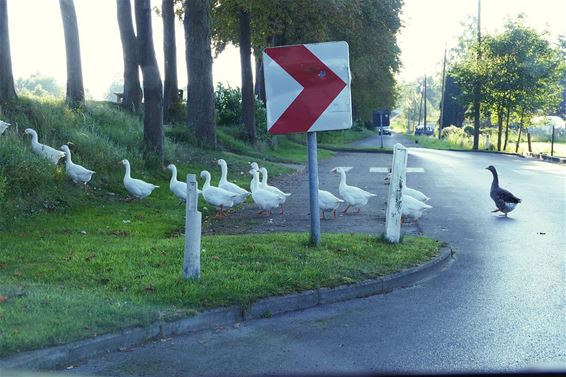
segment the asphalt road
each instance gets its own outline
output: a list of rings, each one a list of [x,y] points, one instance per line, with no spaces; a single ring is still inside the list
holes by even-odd
[[[435,207],[420,220],[423,234],[448,242],[456,253],[456,259],[450,267],[415,287],[395,291],[389,294],[334,304],[266,319],[247,322],[236,326],[155,342],[128,352],[116,352],[92,359],[68,372],[117,376],[244,375],[326,373],[444,373],[542,371],[566,371],[566,260],[566,167],[512,156],[477,153],[439,151],[411,148],[408,166],[424,168],[423,173],[407,173],[408,186],[420,189],[432,198],[430,204]],[[489,196],[491,174],[484,168],[493,164],[500,172],[500,185],[524,200],[507,219],[490,212],[494,207]],[[349,172],[349,182],[369,176],[366,165],[360,164]],[[338,155],[328,165],[342,166],[351,161],[353,155]],[[356,157],[360,162],[369,159],[368,155],[361,154]],[[388,162],[382,155],[375,163]]]

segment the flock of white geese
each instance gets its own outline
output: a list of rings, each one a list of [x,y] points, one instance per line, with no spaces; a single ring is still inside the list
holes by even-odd
[[[250,196],[259,209],[258,214],[271,216],[274,209],[280,208],[280,214],[284,214],[284,204],[291,193],[286,193],[274,186],[267,184],[268,174],[266,167],[261,167],[255,162],[251,163],[249,173],[252,177],[249,191],[227,180],[228,170],[226,160],[220,159],[215,162],[221,167],[221,176],[218,186],[211,185],[211,174],[204,169],[199,176],[205,180],[201,190],[197,190],[197,194],[202,196],[208,204],[218,209],[217,217],[221,219],[225,217],[225,210],[242,203]],[[322,215],[322,219],[326,219],[325,212],[331,212],[336,220],[336,212],[340,205],[345,204],[346,208],[341,212],[345,213],[351,208],[356,209],[358,213],[368,202],[370,198],[378,196],[355,186],[348,185],[346,181],[346,170],[341,167],[336,167],[330,171],[340,176],[339,192],[340,198],[325,190],[318,190],[318,203]],[[62,145],[59,150],[44,144],[39,143],[37,132],[29,127],[24,133],[32,136],[31,146],[33,152],[47,159],[53,164],[57,164],[61,158],[65,158],[65,168],[68,176],[76,183],[82,184],[85,191],[95,172],[72,162],[71,153],[67,145]],[[416,223],[425,210],[433,207],[425,203],[429,198],[419,190],[403,187],[401,213],[404,220],[410,219]],[[159,186],[131,177],[131,169],[129,161],[125,159],[118,162],[126,167],[123,183],[126,190],[134,197],[142,199],[150,195]],[[172,193],[181,201],[186,201],[187,191],[187,184],[177,180],[177,170],[174,164],[167,165],[172,174],[169,187]],[[0,120],[0,136],[10,124]]]

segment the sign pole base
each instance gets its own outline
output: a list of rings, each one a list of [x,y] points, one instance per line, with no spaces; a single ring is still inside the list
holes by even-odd
[[[308,164],[309,184],[310,211],[311,221],[311,243],[316,246],[320,246],[321,240],[319,207],[318,202],[318,173],[317,150],[317,137],[316,132],[307,132],[307,139]]]

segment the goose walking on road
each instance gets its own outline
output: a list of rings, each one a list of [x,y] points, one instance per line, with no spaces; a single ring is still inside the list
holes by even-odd
[[[252,166],[249,172],[253,177],[250,188],[252,192],[252,198],[254,202],[261,210],[257,214],[267,213],[268,215],[272,215],[272,210],[280,205],[281,201],[284,200],[284,197],[271,191],[263,189],[261,186],[259,178],[259,171]]]
[[[245,201],[250,194],[248,191],[227,180],[227,176],[228,170],[226,161],[224,159],[220,159],[216,161],[219,166],[220,164],[221,170],[221,177],[219,182],[218,187],[224,190],[232,192],[238,195],[234,202],[234,206],[235,205],[239,204]]]
[[[211,177],[209,171],[203,170],[200,174],[201,178],[205,178],[205,182],[202,188],[202,193],[203,197],[207,203],[217,208],[218,210],[217,217],[220,219],[224,219],[226,215],[223,210],[234,206],[235,201],[238,197],[238,194],[216,187],[210,185]]]
[[[330,171],[340,175],[339,194],[344,200],[347,204],[347,208],[341,212],[346,213],[350,207],[357,209],[357,213],[361,212],[361,207],[365,206],[368,202],[371,197],[374,197],[378,195],[366,191],[360,188],[346,184],[346,173],[342,167],[336,167]]]
[[[521,203],[522,200],[513,195],[512,193],[500,187],[499,186],[498,174],[494,166],[490,165],[486,169],[491,171],[493,178],[490,191],[490,196],[494,202],[497,208],[491,212],[497,212],[501,211],[506,218],[508,213],[514,210],[518,203]]]
[[[259,169],[260,173],[261,171],[262,179],[260,183],[260,187],[265,190],[269,191],[275,194],[280,198],[279,203],[280,209],[281,207],[280,214],[284,214],[284,209],[283,205],[288,197],[291,196],[291,193],[285,193],[276,187],[274,186],[268,185],[267,181],[268,179],[268,173],[266,168],[264,167],[263,167]]]

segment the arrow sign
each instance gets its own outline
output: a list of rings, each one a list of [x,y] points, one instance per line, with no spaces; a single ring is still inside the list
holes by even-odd
[[[345,129],[350,128],[352,124],[350,89],[350,77],[348,51],[348,46],[346,42],[331,42],[325,43],[266,48],[264,52],[264,71],[266,86],[268,129],[271,134],[280,134]]]

